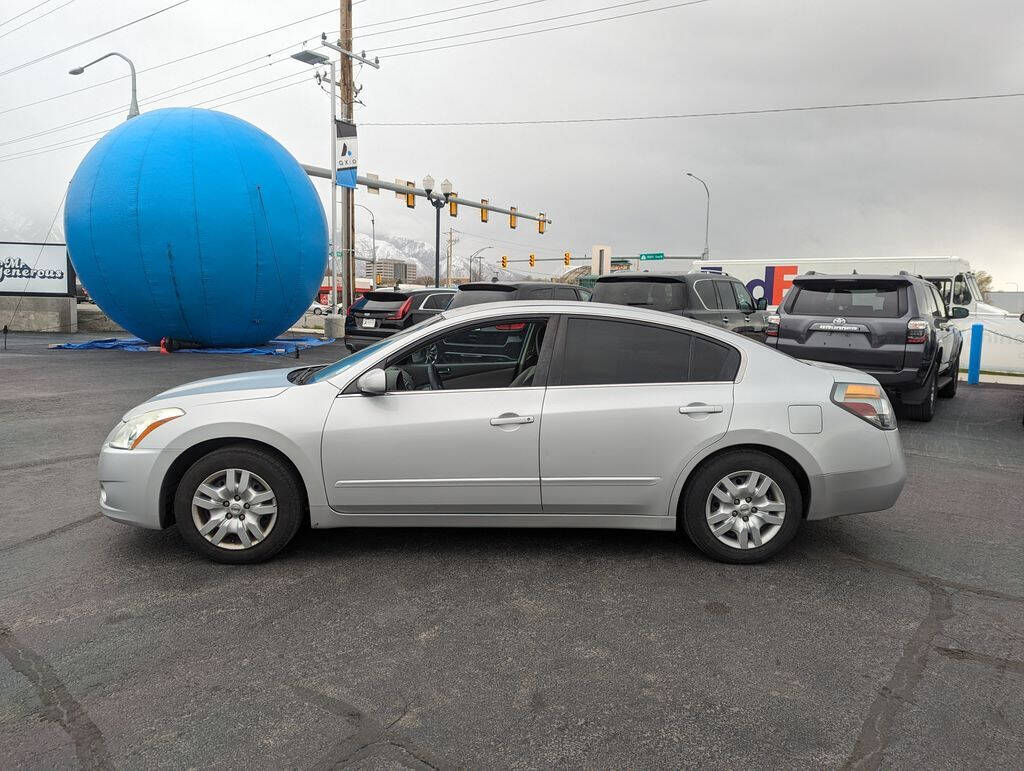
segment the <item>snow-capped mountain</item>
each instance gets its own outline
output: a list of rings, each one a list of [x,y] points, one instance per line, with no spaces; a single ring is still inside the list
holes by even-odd
[[[398,236],[378,234],[376,240],[377,260],[395,260],[415,265],[418,278],[433,277],[435,253],[433,244],[414,239]],[[512,270],[503,270],[498,263],[500,257],[488,259],[485,253],[483,260],[473,259],[474,278],[481,275],[486,281],[495,275],[504,280],[526,280],[530,278],[528,274]],[[458,245],[452,259],[452,277],[465,277],[469,275],[469,261],[465,248]],[[359,258],[371,259],[373,254],[373,242],[371,236],[363,233],[356,233],[356,253]],[[447,276],[447,257],[442,243],[442,249],[440,270],[442,279]]]

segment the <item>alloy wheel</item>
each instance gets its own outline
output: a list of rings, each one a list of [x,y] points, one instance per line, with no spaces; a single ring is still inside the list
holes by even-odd
[[[762,546],[774,538],[781,528],[786,514],[785,498],[779,485],[768,475],[757,471],[745,470],[729,474],[718,481],[707,498],[705,510],[707,524],[714,536],[722,543],[736,549],[750,549]]]
[[[219,548],[231,550],[240,550],[252,548],[266,539],[277,521],[277,500],[273,491],[264,479],[247,470],[231,468],[219,471],[208,476],[198,487],[193,497],[191,510],[193,522],[199,533],[208,541]]]

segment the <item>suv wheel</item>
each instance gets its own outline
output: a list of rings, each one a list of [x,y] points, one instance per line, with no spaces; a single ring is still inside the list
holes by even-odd
[[[906,405],[905,410],[907,417],[914,421],[925,422],[930,422],[934,416],[936,403],[936,399],[938,392],[937,386],[938,378],[938,372],[936,367],[928,378],[926,386],[926,397],[922,403],[915,405]]]
[[[707,555],[720,561],[741,564],[761,562],[773,556],[791,541],[799,527],[802,517],[802,497],[798,484],[790,471],[780,462],[771,456],[755,451],[736,451],[717,457],[698,470],[687,484],[679,515],[680,524],[693,543]]]
[[[938,390],[938,395],[943,398],[952,398],[956,395],[959,381],[960,357],[959,352],[951,367],[949,373],[952,377],[951,381]]]
[[[175,492],[174,503],[175,518],[182,537],[192,548],[215,561],[236,564],[259,562],[268,559],[282,549],[294,536],[302,522],[304,510],[302,492],[293,472],[276,457],[258,448],[242,445],[234,445],[215,450],[199,459],[186,471]]]

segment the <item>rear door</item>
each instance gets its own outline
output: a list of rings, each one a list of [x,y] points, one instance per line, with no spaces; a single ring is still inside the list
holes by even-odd
[[[693,281],[692,288],[698,302],[692,305],[685,315],[712,325],[723,328],[728,328],[732,320],[727,311],[722,309],[718,292],[716,288],[717,280],[710,278],[699,278]]]
[[[883,371],[899,371],[904,365],[907,329],[905,317],[908,307],[908,282],[895,279],[840,279],[797,280],[787,297],[780,325],[777,348],[796,357],[841,364],[863,369]]]
[[[733,402],[733,384],[741,359],[736,348],[676,328],[603,317],[582,316],[565,318],[560,326],[543,411],[540,445],[542,507],[545,513],[618,514],[665,516],[678,474],[694,453],[722,438],[729,424]]]

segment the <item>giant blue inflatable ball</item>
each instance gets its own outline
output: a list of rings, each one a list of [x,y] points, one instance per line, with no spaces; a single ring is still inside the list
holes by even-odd
[[[65,210],[65,231],[69,254],[81,281],[98,306],[125,329],[154,344],[164,337],[210,346],[226,347],[258,345],[280,334],[301,317],[321,285],[327,262],[327,228],[324,210],[310,180],[294,157],[269,135],[241,119],[215,111],[186,108],[158,109],[127,121],[104,136],[83,159],[70,184]]]

